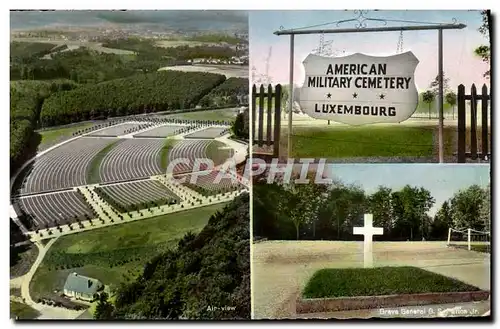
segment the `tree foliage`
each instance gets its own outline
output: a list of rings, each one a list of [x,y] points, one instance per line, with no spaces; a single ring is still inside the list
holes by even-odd
[[[42,57],[47,54],[51,52],[56,46],[55,44],[38,42],[19,42],[15,41],[10,43],[10,61],[16,63],[21,63],[33,59]]]
[[[439,76],[438,74],[432,82],[431,81],[430,87],[435,96],[439,94]],[[449,89],[449,78],[446,77],[444,73],[443,74],[443,92],[446,93]]]
[[[451,91],[450,91],[446,93],[445,98],[446,102],[453,107],[456,105],[457,101],[457,94],[455,92]]]
[[[94,315],[94,318],[98,320],[107,320],[112,319],[112,316],[114,309],[113,305],[108,301],[108,296],[105,292],[101,292],[99,296]]]
[[[196,72],[162,71],[153,73],[138,75],[122,79],[117,79],[93,85],[86,85],[72,91],[55,94],[44,101],[40,116],[40,123],[42,127],[58,125],[94,119],[137,114],[151,112],[193,108],[198,103],[200,99],[216,86],[222,83],[225,79],[224,75]]]
[[[249,137],[249,110],[247,107],[245,110],[237,114],[237,116],[231,127],[232,132],[236,137],[244,139],[248,139]]]
[[[10,87],[10,159],[11,167],[17,167],[25,158],[27,149],[34,134],[34,131],[37,127],[38,119],[41,106],[44,100],[52,94],[61,91],[70,90],[78,87],[75,83],[65,80],[55,80],[53,81],[23,81],[11,82]]]
[[[248,104],[249,84],[248,78],[241,78],[231,77],[215,88],[208,94],[201,99],[200,104],[204,107],[209,107],[214,106],[218,107],[231,105],[238,106],[236,105]]]
[[[153,72],[164,66],[170,66],[175,64],[174,60],[166,58],[147,58],[143,56],[127,56],[109,53],[104,53],[84,47],[62,52],[52,53],[50,59],[35,57],[31,57],[23,61],[11,61],[10,72],[11,81],[20,79],[37,80],[63,78],[72,80],[79,83],[97,83],[114,79],[123,78],[142,73]]]
[[[482,19],[482,23],[478,30],[491,44],[490,35],[492,30],[491,17],[491,10],[482,10],[481,13]],[[491,45],[479,45],[474,51],[475,55],[476,55],[489,65],[491,56]],[[489,69],[484,73],[484,77],[489,78],[491,69]]]
[[[222,210],[212,215],[207,225],[198,235],[188,233],[179,242],[177,248],[158,255],[145,265],[143,273],[136,281],[122,286],[118,290],[113,318],[120,319],[249,319],[250,315],[249,212],[249,194],[243,194],[235,199]]]
[[[422,93],[422,98],[423,102],[428,104],[429,110],[430,113],[430,108],[432,103],[434,102],[436,94],[431,90],[428,90]]]
[[[422,187],[407,185],[398,190],[380,185],[372,194],[355,185],[347,185],[340,181],[335,181],[331,184],[295,184],[291,187],[275,182],[268,184],[266,180],[256,177],[253,186],[253,237],[281,240],[297,240],[297,227],[299,231],[299,238],[317,240],[358,240],[363,238],[352,234],[354,226],[363,225],[363,215],[370,212],[374,217],[374,225],[384,229],[384,236],[374,236],[376,240],[416,241],[423,240],[446,240],[449,227],[460,228],[470,228],[478,230],[489,230],[490,212],[489,189],[473,185],[464,190],[458,191],[448,200],[444,202],[433,217],[429,214],[436,201],[429,190]]]
[[[144,59],[171,58],[178,60],[185,61],[192,59],[198,58],[229,59],[233,56],[237,55],[236,50],[226,46],[213,46],[209,45],[195,46],[191,46],[187,45],[167,48],[156,46],[154,40],[148,40],[136,38],[127,38],[125,39],[120,39],[110,40],[102,44],[103,47],[128,50],[136,52],[138,56]]]
[[[450,210],[453,226],[458,229],[462,229],[469,228],[481,231],[485,229],[485,224],[489,224],[489,220],[485,221],[485,210],[483,206],[488,197],[489,192],[477,185],[473,185],[468,188],[457,192],[450,201],[451,210]],[[489,218],[489,211],[487,211],[488,215]]]

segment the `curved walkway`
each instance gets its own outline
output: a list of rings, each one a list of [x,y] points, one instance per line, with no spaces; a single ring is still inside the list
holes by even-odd
[[[44,246],[39,242],[35,242],[35,243],[39,250],[37,258],[28,273],[23,276],[23,280],[21,284],[21,295],[27,305],[37,310],[41,314],[37,319],[74,319],[81,315],[86,310],[80,311],[75,311],[60,307],[54,307],[37,303],[32,300],[29,289],[31,281],[33,277],[49,249],[57,239],[57,237],[52,239]]]

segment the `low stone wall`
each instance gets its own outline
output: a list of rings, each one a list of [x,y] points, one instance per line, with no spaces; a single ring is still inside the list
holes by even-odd
[[[427,293],[417,294],[386,295],[380,296],[368,296],[350,297],[328,298],[306,299],[298,298],[296,305],[296,310],[297,314],[344,311],[351,310],[387,308],[409,306],[414,306],[438,304],[458,303],[480,301],[487,300],[490,295],[490,291],[474,291],[470,292]]]

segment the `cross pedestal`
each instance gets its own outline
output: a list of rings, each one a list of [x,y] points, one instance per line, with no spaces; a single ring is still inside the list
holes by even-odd
[[[373,235],[383,235],[383,228],[377,227],[373,227],[373,214],[364,214],[364,227],[353,227],[353,235],[364,235],[364,267],[369,268],[373,267],[373,252],[372,248],[373,244]]]

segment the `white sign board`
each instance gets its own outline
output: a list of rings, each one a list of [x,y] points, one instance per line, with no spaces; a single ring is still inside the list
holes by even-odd
[[[306,74],[305,81],[300,91],[300,106],[305,113],[314,118],[334,121],[352,125],[359,125],[377,123],[398,123],[408,119],[416,110],[418,103],[418,93],[414,79],[414,74],[418,60],[412,52],[406,52],[401,54],[385,57],[370,56],[359,53],[342,57],[326,57],[310,54],[303,62]]]

